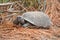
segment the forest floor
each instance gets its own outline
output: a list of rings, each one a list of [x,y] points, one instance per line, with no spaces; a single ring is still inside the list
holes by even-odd
[[[41,28],[38,29],[34,28],[36,29],[31,28],[33,29],[28,28],[24,28],[21,26],[15,26],[14,28],[14,24],[10,22],[6,21],[8,22],[6,22],[2,24],[0,24],[0,40],[60,40],[60,27],[56,26],[52,26],[48,29],[43,29]],[[47,0],[47,7],[46,12],[50,17],[55,24],[59,24],[60,26],[60,2],[57,0]],[[30,8],[30,10],[34,10],[32,9],[36,10],[34,8]],[[21,7],[16,7],[19,9]]]
[[[52,26],[51,25],[50,29],[40,29],[42,28],[38,29],[34,29],[19,27],[21,26],[14,27],[12,23],[7,23],[7,22],[4,24],[0,25],[0,40],[60,40],[60,27]]]

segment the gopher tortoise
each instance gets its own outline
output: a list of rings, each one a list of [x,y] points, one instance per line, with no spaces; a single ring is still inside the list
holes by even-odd
[[[36,27],[49,28],[52,24],[51,20],[50,20],[48,15],[42,12],[36,11],[30,11],[32,12],[27,12],[22,14],[22,16],[18,15],[20,16],[16,16],[18,17],[13,21],[13,23],[18,25],[19,23],[23,26],[26,27],[31,24],[36,26]]]

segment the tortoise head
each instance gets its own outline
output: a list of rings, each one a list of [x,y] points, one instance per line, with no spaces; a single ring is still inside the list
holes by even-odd
[[[18,25],[20,23],[22,26],[25,22],[23,18],[22,17],[22,16],[17,16],[17,17],[13,22],[13,23]]]

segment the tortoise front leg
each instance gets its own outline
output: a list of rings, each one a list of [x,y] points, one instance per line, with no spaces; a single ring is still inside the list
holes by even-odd
[[[21,26],[25,27],[28,27],[30,24],[31,23],[26,23]]]

